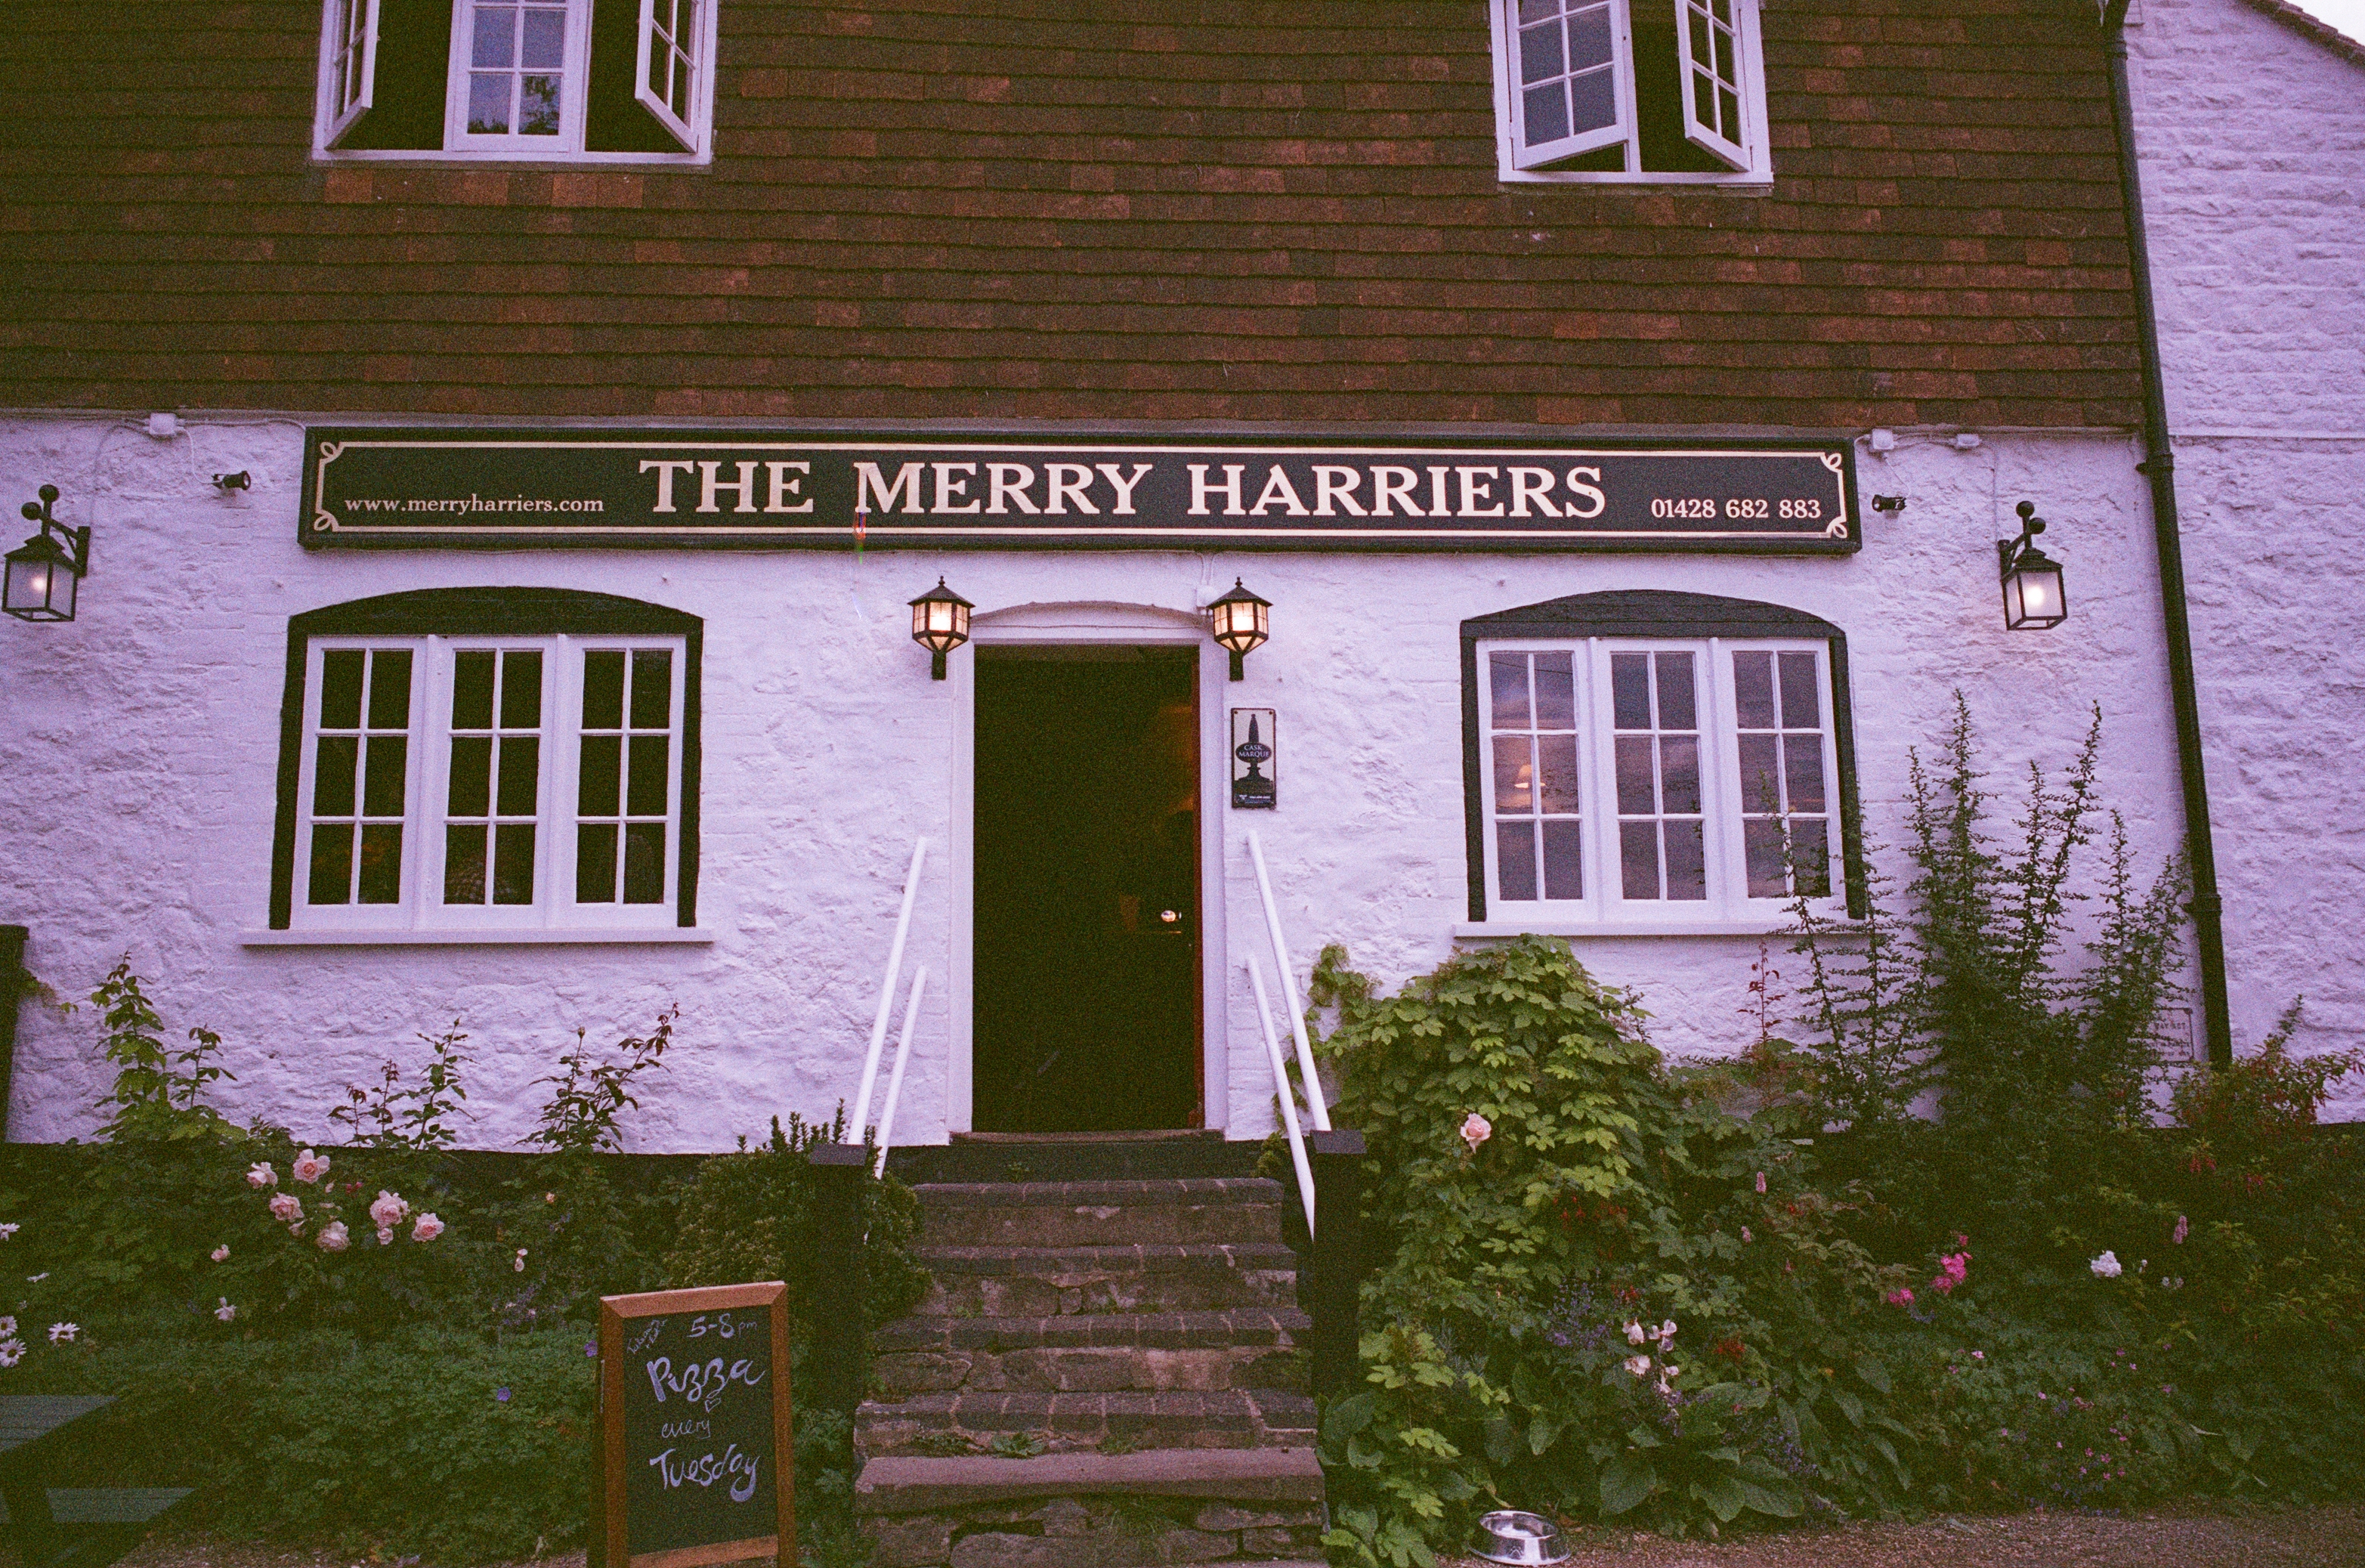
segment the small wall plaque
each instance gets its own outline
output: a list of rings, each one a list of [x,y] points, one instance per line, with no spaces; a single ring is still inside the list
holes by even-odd
[[[1277,803],[1277,750],[1275,710],[1240,707],[1231,710],[1231,804],[1236,809],[1273,809]]]

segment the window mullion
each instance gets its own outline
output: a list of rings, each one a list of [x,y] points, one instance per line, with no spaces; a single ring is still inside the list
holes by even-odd
[[[413,926],[439,924],[443,918],[446,847],[445,810],[448,800],[451,744],[452,647],[449,638],[432,634],[423,639],[420,665],[423,667],[426,689],[414,711],[419,713],[422,737],[415,749],[421,753],[420,799],[410,814],[416,847],[418,878],[412,884]]]
[[[422,825],[430,798],[428,778],[435,765],[427,756],[435,730],[429,707],[437,683],[432,674],[443,639],[431,636],[407,641],[416,650],[411,664],[405,788],[403,881],[399,904],[407,926],[417,928],[426,908],[425,868],[431,856],[423,845],[429,835]]]
[[[557,637],[544,729],[545,778],[549,795],[544,819],[548,830],[547,852],[544,857],[550,877],[545,898],[545,922],[551,925],[567,924],[561,912],[573,912],[577,857],[575,812],[579,788],[581,738],[579,722],[583,644],[573,636]]]
[[[1742,843],[1739,818],[1737,723],[1730,678],[1728,642],[1713,636],[1707,641],[1706,720],[1701,736],[1703,803],[1711,849],[1709,868],[1712,903],[1721,914],[1732,918],[1745,913],[1746,879],[1735,877],[1735,868],[1741,865]]]
[[[1609,918],[1622,906],[1622,868],[1619,855],[1620,814],[1615,767],[1614,720],[1608,673],[1608,653],[1601,638],[1590,637],[1585,643],[1587,689],[1585,739],[1591,755],[1587,776],[1592,785],[1595,831],[1589,836],[1592,903],[1597,917]]]

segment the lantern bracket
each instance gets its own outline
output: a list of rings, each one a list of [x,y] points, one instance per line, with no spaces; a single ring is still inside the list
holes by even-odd
[[[29,546],[37,541],[47,541],[64,554],[67,565],[78,579],[88,577],[91,526],[72,527],[57,522],[50,510],[62,493],[56,486],[44,484],[38,490],[39,501],[23,503],[21,516],[39,524],[39,532],[25,543]]]
[[[2009,577],[2021,565],[2052,565],[2034,543],[2035,536],[2045,532],[2047,526],[2046,520],[2034,515],[2034,503],[2024,500],[2017,503],[2015,510],[2023,523],[2021,532],[2013,539],[1996,541],[2001,577]]]

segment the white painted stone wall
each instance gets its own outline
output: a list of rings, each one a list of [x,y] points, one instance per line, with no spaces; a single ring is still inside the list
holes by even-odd
[[[2365,1037],[2365,65],[2237,0],[2145,0],[2127,36],[2191,590],[2202,711],[2225,900],[2236,1047],[2253,1046],[2294,997],[2305,995],[2301,1049],[2348,1048]],[[2343,1084],[2331,1114],[2365,1117],[2365,1081]]]
[[[2179,823],[2146,497],[2127,437],[1995,434],[1971,452],[1910,431],[1890,456],[1861,455],[1863,492],[1907,495],[1902,516],[1873,519],[1866,550],[1850,559],[1251,555],[304,552],[294,542],[300,422],[196,415],[185,436],[159,442],[132,417],[0,418],[0,498],[58,483],[66,517],[95,525],[95,567],[72,625],[0,624],[1,917],[31,926],[30,968],[64,994],[83,992],[126,950],[152,983],[172,1027],[207,1024],[230,1041],[229,1106],[319,1137],[341,1090],[457,1016],[476,1051],[469,1142],[506,1146],[527,1129],[555,1056],[577,1026],[611,1039],[679,1002],[682,1048],[629,1129],[635,1148],[714,1148],[791,1109],[815,1114],[852,1093],[912,837],[948,838],[960,682],[931,683],[903,603],[942,572],[983,610],[1053,600],[1192,608],[1199,586],[1241,576],[1275,603],[1273,641],[1206,701],[1277,708],[1284,739],[1278,812],[1221,814],[1230,1008],[1210,1026],[1229,1049],[1229,1130],[1252,1137],[1269,1126],[1271,1085],[1239,961],[1264,941],[1241,834],[1261,828],[1300,969],[1332,939],[1391,986],[1440,962],[1466,915],[1457,627],[1465,617],[1591,590],[1651,586],[1767,599],[1825,616],[1849,633],[1862,785],[1872,835],[1896,837],[1907,746],[1938,734],[1956,685],[1969,697],[2003,790],[2030,758],[2066,762],[2098,700],[2108,719],[2103,785],[2154,858],[2172,844]],[[712,946],[251,947],[240,934],[266,924],[286,622],[297,611],[396,589],[486,583],[584,588],[672,605],[706,618],[701,922],[718,933]],[[1585,939],[1581,954],[1606,979],[1642,989],[1662,1046],[1686,1055],[1732,1050],[1753,1036],[1741,1016],[1754,937]],[[65,1019],[26,1009],[9,1134],[45,1140],[87,1133],[104,1080],[88,1009]],[[2050,635],[2002,630],[1992,553],[2023,497],[2054,519],[2076,619]],[[944,1137],[949,996],[930,995],[907,1099],[911,1142]],[[915,922],[909,961],[947,972],[950,923],[940,859]],[[2254,839],[2228,831],[2229,859],[2254,886],[2292,869],[2248,860]],[[243,467],[257,476],[250,506],[226,504],[205,476]],[[2305,786],[2287,751],[2261,760],[2287,795]]]

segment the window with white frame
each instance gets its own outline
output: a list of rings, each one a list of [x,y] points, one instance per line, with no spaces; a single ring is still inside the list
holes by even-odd
[[[696,160],[707,156],[711,127],[716,0],[325,0],[316,150],[324,156],[599,161]]]
[[[1775,607],[1683,594],[1628,593],[1581,597],[1466,622],[1473,920],[1496,926],[1581,929],[1778,924],[1796,898],[1837,909],[1861,879],[1849,875],[1844,640],[1827,623]]]
[[[1762,185],[1771,180],[1757,0],[1491,0],[1500,170],[1506,179]]]
[[[647,928],[694,924],[697,632],[693,619],[626,601],[547,589],[397,595],[299,617],[291,629],[289,724],[283,740],[280,861],[274,879],[274,925],[300,931],[518,933]],[[606,619],[643,624],[598,631],[606,602],[642,610]],[[438,629],[406,633],[405,621]]]

